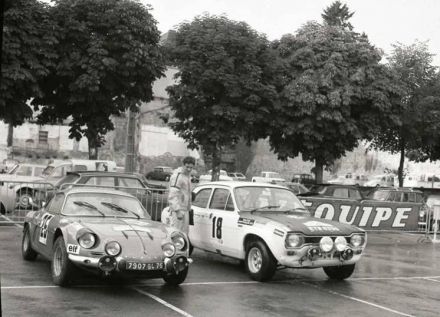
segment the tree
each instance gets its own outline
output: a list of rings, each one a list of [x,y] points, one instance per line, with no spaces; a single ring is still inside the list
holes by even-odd
[[[49,73],[49,68],[53,66],[55,57],[54,46],[56,42],[53,32],[52,24],[48,15],[48,6],[35,0],[7,0],[5,4],[1,69],[0,96],[0,118],[10,125],[8,147],[12,141],[11,131],[13,126],[21,125],[25,119],[32,117],[33,112],[28,102],[33,97],[42,96],[38,81]]]
[[[343,4],[339,1],[334,1],[331,5],[327,7],[321,15],[325,24],[339,27],[350,30],[354,28],[348,20],[354,15],[354,12],[350,12],[348,6],[345,4]]]
[[[286,35],[275,45],[281,57],[286,62],[285,87],[281,94],[282,108],[275,114],[277,126],[273,128],[269,141],[272,148],[280,159],[292,158],[302,154],[303,159],[315,162],[317,182],[322,182],[323,166],[330,166],[333,162],[358,145],[359,140],[371,138],[377,127],[389,118],[390,99],[395,93],[393,83],[384,66],[380,64],[381,52],[369,43],[367,36],[336,26],[319,24],[315,22],[310,22],[297,31],[296,35]]]
[[[395,73],[397,77],[397,82],[403,92],[401,98],[395,100],[392,105],[392,113],[396,119],[393,124],[385,125],[378,129],[376,136],[374,137],[372,146],[382,150],[400,154],[399,166],[398,170],[399,186],[403,186],[404,172],[404,162],[406,154],[423,151],[429,152],[428,145],[423,138],[423,135],[432,140],[428,130],[430,125],[427,123],[432,116],[427,116],[428,113],[435,114],[431,110],[437,110],[438,103],[431,105],[432,109],[427,108],[430,103],[426,103],[429,99],[430,94],[427,91],[427,87],[433,84],[436,77],[435,68],[432,64],[432,55],[428,50],[426,43],[421,42],[417,42],[411,45],[404,45],[400,43],[395,44],[393,52],[389,59],[388,65],[391,72]],[[435,157],[434,152],[425,157],[425,161],[429,157]],[[418,160],[424,160],[420,155]],[[432,137],[438,135],[436,132]],[[431,151],[435,148],[436,147],[431,147]]]
[[[202,147],[205,154],[212,156],[212,165],[213,175],[217,174],[220,162],[220,154],[223,147],[237,144],[241,137],[247,141],[265,137],[268,117],[277,101],[277,84],[280,74],[276,57],[265,37],[257,33],[245,23],[233,21],[223,16],[204,15],[195,18],[192,22],[180,24],[172,40],[166,45],[170,62],[180,70],[176,75],[179,79],[178,84],[166,88],[170,95],[169,103],[176,120],[169,122],[170,127],[188,142],[190,149]]]
[[[105,141],[104,135],[115,127],[109,118],[113,115],[120,115],[128,109],[136,112],[140,101],[149,102],[152,98],[152,82],[162,75],[164,65],[159,46],[160,35],[149,9],[136,1],[124,0],[56,0],[50,14],[59,31],[57,35],[59,43],[57,47],[58,58],[55,66],[51,68],[51,73],[40,84],[44,93],[42,97],[34,99],[33,104],[37,106],[42,105],[42,111],[39,117],[40,123],[50,123],[71,117],[70,130],[70,137],[78,140],[83,136],[87,137],[89,144],[89,158],[96,158],[98,149]]]

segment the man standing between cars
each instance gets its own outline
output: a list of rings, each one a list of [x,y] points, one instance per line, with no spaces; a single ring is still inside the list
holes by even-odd
[[[181,192],[181,199],[179,209],[183,217],[182,231],[188,234],[189,228],[189,211],[191,207],[191,172],[195,164],[195,160],[192,156],[188,156],[183,159],[183,166],[176,169],[173,173],[170,178],[170,193],[177,189]]]

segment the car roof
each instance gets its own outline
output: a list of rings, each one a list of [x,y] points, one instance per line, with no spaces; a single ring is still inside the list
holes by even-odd
[[[401,187],[399,188],[392,187],[389,187],[385,188],[379,188],[375,191],[394,191],[407,192],[411,192],[422,193],[422,191],[410,188]]]
[[[89,175],[104,176],[115,176],[128,177],[132,177],[141,178],[141,175],[136,173],[113,172],[105,171],[73,171],[71,172],[67,172],[66,176],[67,175],[70,175],[75,174],[80,175],[84,175],[91,176]]]
[[[269,183],[260,182],[256,182],[236,181],[217,181],[215,182],[210,182],[199,185],[196,187],[202,187],[218,185],[224,186],[232,188],[245,187],[251,187],[249,186],[256,187],[269,187],[287,189],[283,186]]]
[[[134,196],[126,192],[120,190],[103,188],[97,188],[85,186],[81,186],[79,187],[74,187],[60,191],[66,194],[81,193],[91,193],[100,194],[98,193],[109,194],[121,195],[123,196],[136,198]]]

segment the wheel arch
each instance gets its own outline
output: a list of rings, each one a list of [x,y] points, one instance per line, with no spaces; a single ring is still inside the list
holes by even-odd
[[[57,228],[53,237],[53,244],[51,245],[54,245],[56,240],[57,240],[58,237],[62,236],[64,239],[64,236],[63,231],[59,228]]]

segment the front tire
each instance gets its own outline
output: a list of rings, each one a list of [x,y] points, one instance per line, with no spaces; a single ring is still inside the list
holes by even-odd
[[[275,273],[277,264],[276,260],[269,249],[263,241],[259,240],[255,240],[250,242],[248,246],[246,251],[245,264],[246,271],[252,279],[261,282],[266,281],[272,278]]]
[[[22,256],[24,260],[29,261],[34,261],[36,258],[38,254],[32,247],[31,242],[31,238],[29,228],[27,225],[24,229],[22,243]]]
[[[18,208],[28,210],[26,209],[30,209],[31,205],[30,200],[33,199],[33,193],[31,189],[23,189],[17,192],[17,204]]]
[[[349,265],[335,266],[327,267],[323,267],[324,272],[325,272],[330,279],[339,280],[343,280],[351,276],[355,268],[355,264],[351,264]]]
[[[188,268],[187,266],[184,270],[176,274],[172,274],[166,275],[163,277],[164,281],[169,285],[176,286],[182,283],[183,283],[187,276],[188,272]]]
[[[74,265],[72,263],[68,258],[67,252],[63,237],[59,236],[56,240],[53,248],[53,252],[51,265],[51,269],[52,277],[54,284],[61,286],[65,286],[69,284],[73,276],[75,269]]]

